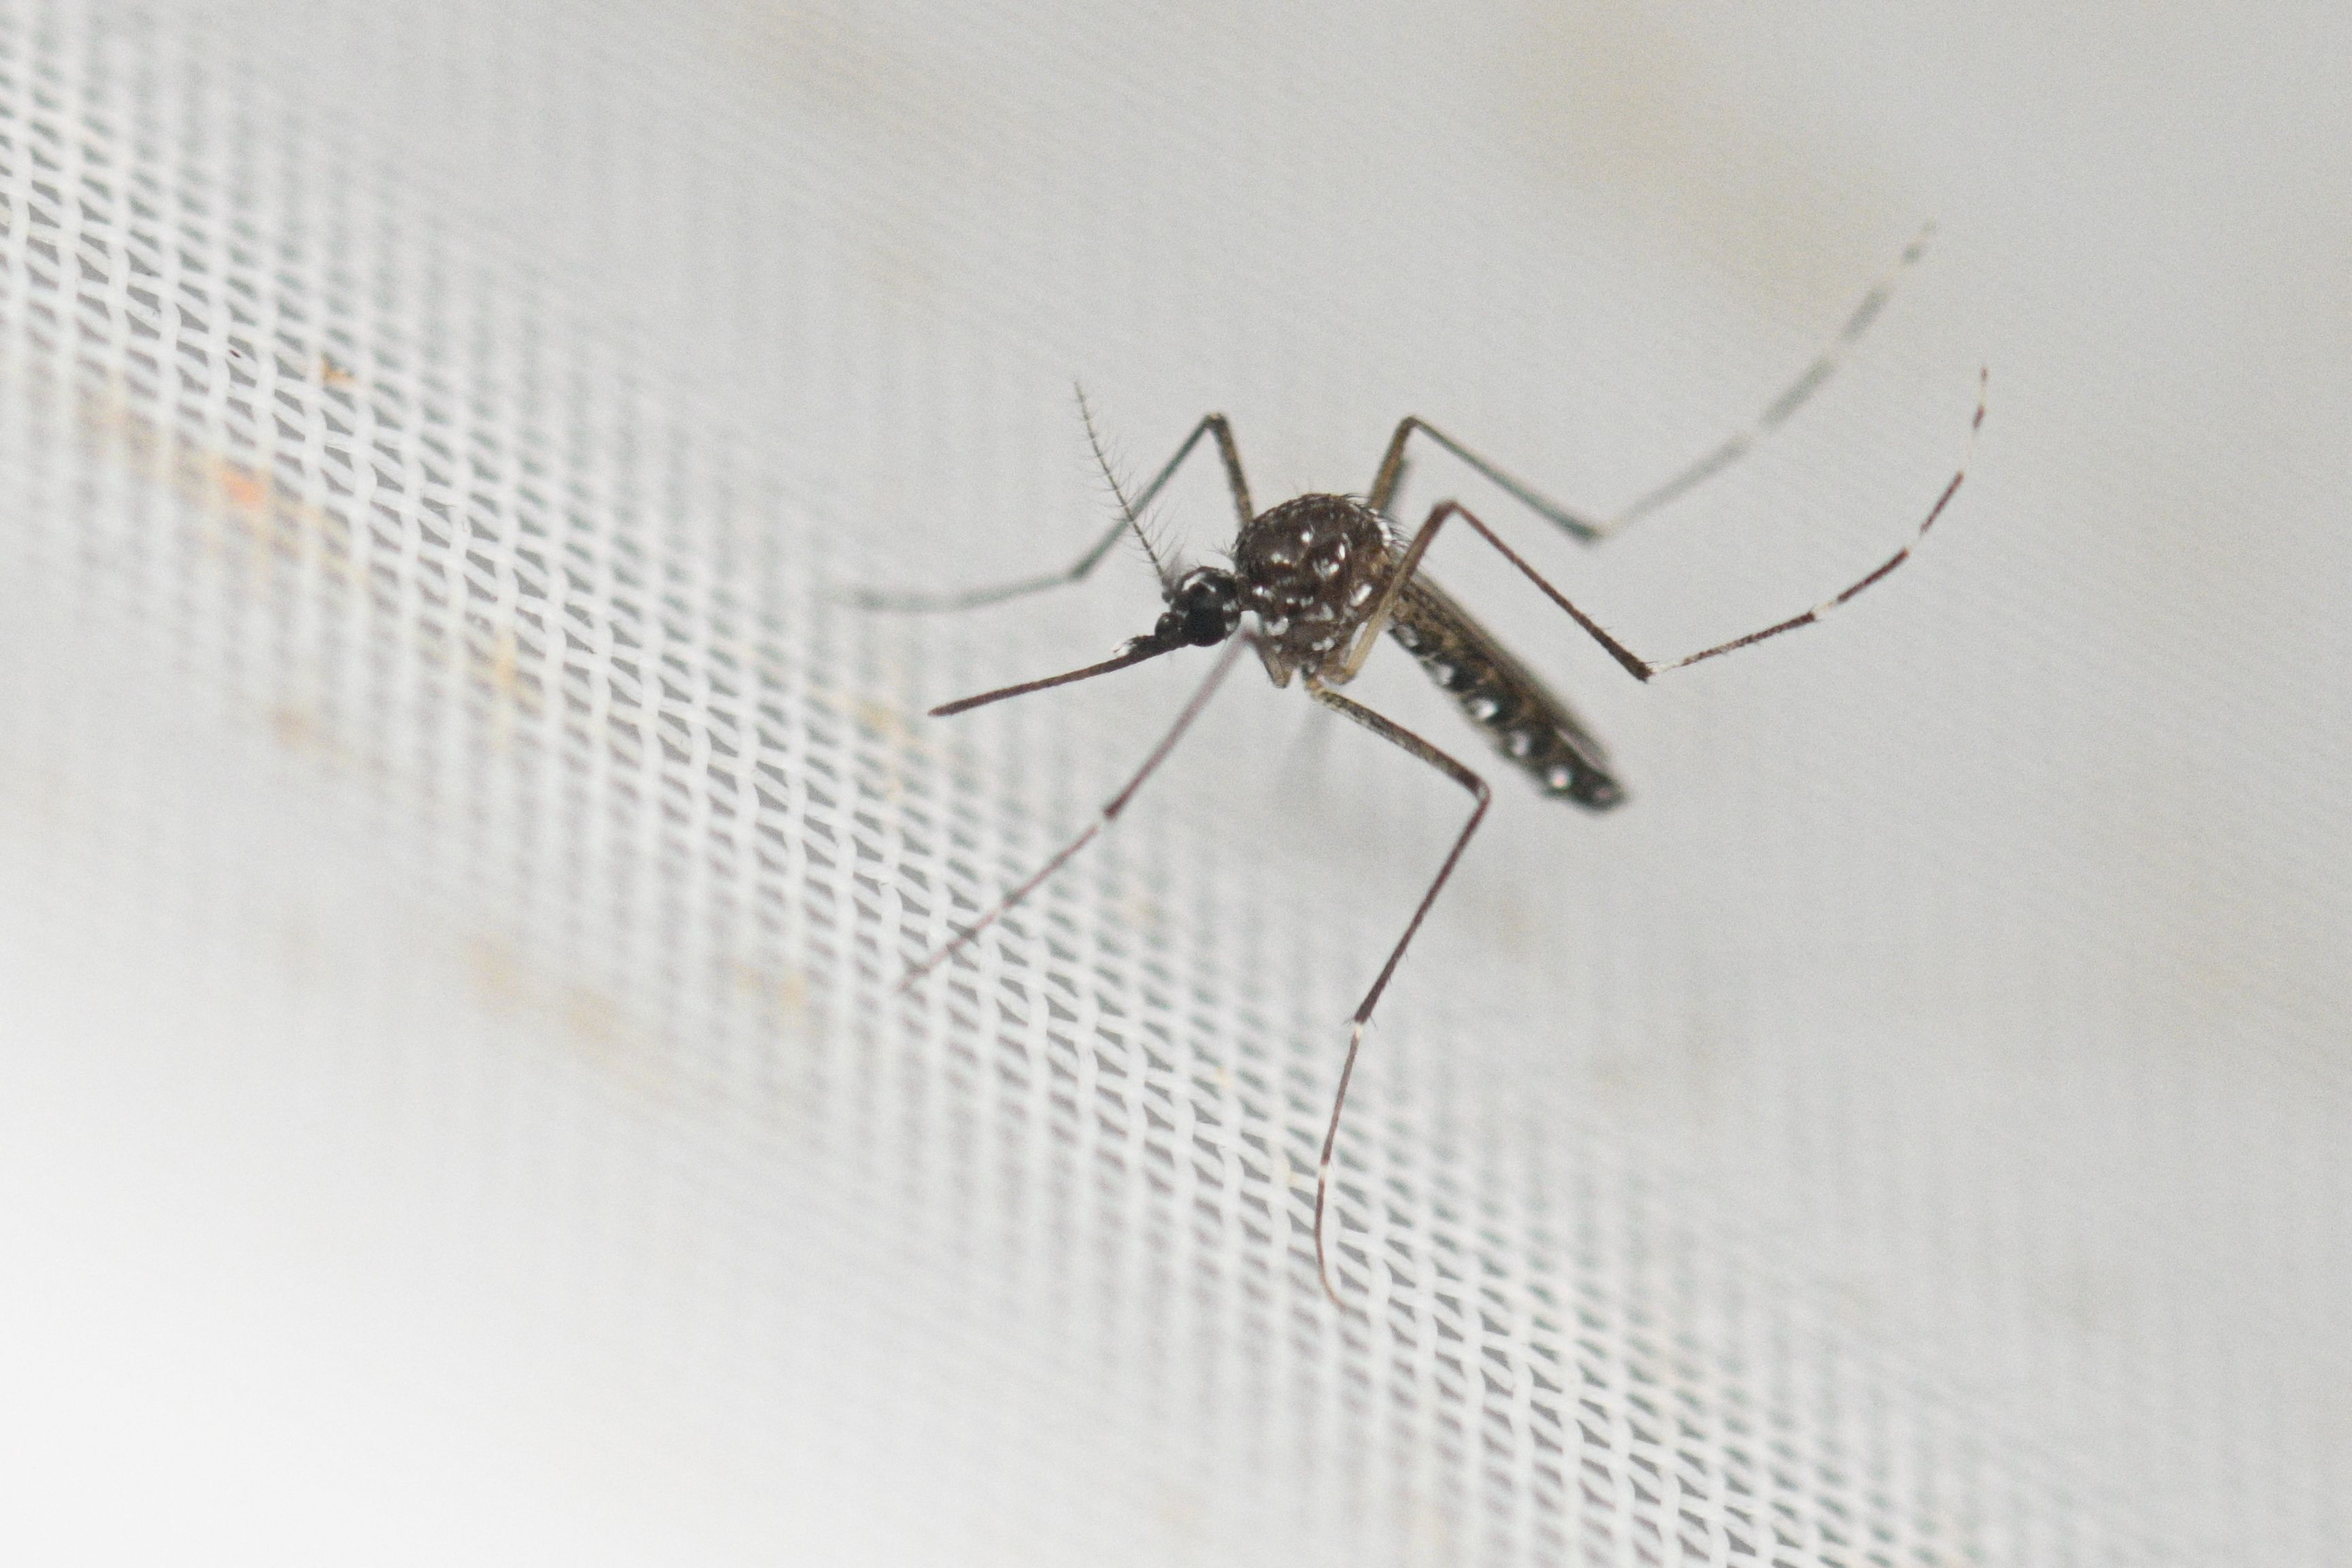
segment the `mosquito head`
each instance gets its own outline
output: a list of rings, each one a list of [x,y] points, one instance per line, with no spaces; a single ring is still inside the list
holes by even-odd
[[[1234,574],[1226,570],[1202,567],[1189,570],[1175,585],[1151,636],[1154,641],[1172,648],[1190,645],[1209,646],[1225,642],[1238,629],[1241,614],[1240,596]]]

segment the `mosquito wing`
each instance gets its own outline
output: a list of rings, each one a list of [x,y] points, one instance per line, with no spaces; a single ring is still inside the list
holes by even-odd
[[[1610,809],[1624,799],[1624,791],[1609,773],[1604,748],[1573,713],[1469,613],[1425,577],[1416,574],[1401,593],[1388,632],[1489,736],[1501,756],[1533,779],[1543,791],[1596,810]]]

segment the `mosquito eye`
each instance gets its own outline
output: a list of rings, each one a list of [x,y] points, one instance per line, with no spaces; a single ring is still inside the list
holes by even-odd
[[[1240,616],[1238,593],[1230,577],[1204,569],[1189,575],[1177,588],[1172,603],[1163,620],[1163,635],[1174,636],[1190,645],[1211,646],[1227,640],[1237,628]]]
[[[1232,613],[1231,607],[1214,596],[1202,594],[1186,606],[1183,621],[1183,631],[1187,641],[1197,645],[1212,645],[1223,642],[1232,632],[1236,617]]]

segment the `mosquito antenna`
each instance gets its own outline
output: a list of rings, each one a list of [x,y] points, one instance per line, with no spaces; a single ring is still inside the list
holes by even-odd
[[[1149,636],[1132,639],[1111,659],[1066,674],[1023,683],[941,705],[929,711],[931,717],[950,716],[1007,698],[1074,683],[1123,669],[1171,651],[1184,644],[1161,642]]]
[[[1074,390],[1092,453],[1127,522],[1140,543],[1164,587],[1172,587],[1174,580],[1169,569],[1132,506],[1108,456],[1082,385],[1074,383]]]

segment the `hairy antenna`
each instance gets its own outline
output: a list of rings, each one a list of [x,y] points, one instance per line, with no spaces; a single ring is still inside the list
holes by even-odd
[[[1107,455],[1082,385],[1074,383],[1074,391],[1092,453],[1118,505],[1126,522],[1139,539],[1164,589],[1172,589],[1174,580],[1168,568],[1129,501]]]

